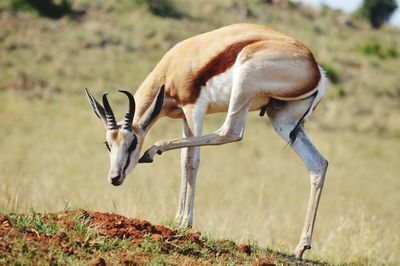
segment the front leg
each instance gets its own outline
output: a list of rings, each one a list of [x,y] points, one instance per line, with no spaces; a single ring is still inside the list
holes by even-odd
[[[191,227],[193,220],[193,214],[194,192],[195,180],[200,160],[200,147],[191,147],[189,148],[183,148],[181,151],[181,163],[182,175],[180,192],[179,201],[178,207],[175,219],[177,223],[180,227]],[[190,127],[186,119],[183,119],[184,124],[183,127],[183,136],[186,137],[193,136],[193,131],[198,132],[196,135],[200,134],[202,125],[202,119],[197,119],[196,127],[192,125]],[[197,128],[197,130],[193,129]]]
[[[192,227],[193,221],[194,198],[195,194],[196,181],[196,177],[199,166],[200,160],[200,147],[189,147],[182,150],[182,164],[182,179],[180,201],[180,206],[181,210],[178,209],[179,213],[179,226],[182,228],[188,228]],[[182,185],[185,180],[186,184]],[[183,188],[185,190],[183,193]]]
[[[213,145],[224,144],[220,141],[224,136],[218,133],[213,133],[204,136],[194,137],[182,138],[170,140],[158,141],[147,150],[145,152],[140,159],[138,163],[152,163],[156,154],[160,155],[164,152],[170,150],[188,147],[191,147],[207,145]]]
[[[148,163],[153,162],[155,154],[161,154],[166,151],[176,149],[187,147],[192,147],[210,145],[219,145],[227,143],[241,140],[243,136],[244,128],[250,104],[250,100],[238,111],[229,113],[223,125],[220,129],[213,133],[202,136],[196,136],[192,137],[169,140],[158,141],[145,152],[139,161],[141,163]]]
[[[208,145],[219,145],[231,142],[238,141],[242,139],[242,133],[238,134],[235,134],[231,132],[226,132],[222,129],[214,133],[202,136],[176,139],[157,142],[147,150],[142,156],[139,161],[139,163],[149,163],[153,162],[155,154],[161,154],[166,151],[187,147],[203,146]]]

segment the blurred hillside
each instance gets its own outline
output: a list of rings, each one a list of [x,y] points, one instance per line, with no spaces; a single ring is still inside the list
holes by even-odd
[[[81,95],[83,87],[107,90],[123,87],[135,90],[165,52],[178,42],[190,36],[222,26],[238,22],[250,22],[267,24],[300,40],[310,47],[319,62],[324,66],[332,81],[325,103],[319,107],[323,110],[317,119],[320,126],[327,130],[348,130],[363,133],[369,132],[387,137],[400,137],[400,77],[397,73],[400,66],[400,29],[387,26],[379,30],[372,30],[365,21],[355,20],[343,13],[325,8],[317,10],[287,1],[239,1],[227,0],[215,2],[211,1],[174,1],[171,8],[165,0],[167,9],[163,6],[157,9],[145,3],[161,1],[72,1],[72,8],[79,16],[66,16],[58,20],[42,18],[33,12],[10,12],[11,1],[3,1],[0,7],[0,51],[1,63],[0,91],[16,90],[21,96],[35,99],[42,98],[48,100],[59,95]]]

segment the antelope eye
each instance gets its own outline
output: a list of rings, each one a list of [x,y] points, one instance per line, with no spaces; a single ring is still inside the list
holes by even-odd
[[[107,149],[109,150],[107,151],[111,151],[110,147],[107,141],[105,141],[104,144],[105,144]]]
[[[128,153],[131,154],[135,149],[137,145],[137,138],[135,137],[132,142],[128,149]]]

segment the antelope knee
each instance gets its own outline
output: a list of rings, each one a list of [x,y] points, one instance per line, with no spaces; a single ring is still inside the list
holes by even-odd
[[[312,186],[318,189],[322,187],[324,182],[325,175],[328,165],[328,161],[324,159],[323,160],[318,170],[310,171],[310,181]]]
[[[232,130],[220,130],[218,133],[220,140],[223,143],[233,142],[237,141],[241,141],[243,137],[243,130],[239,131],[241,132],[236,132]]]

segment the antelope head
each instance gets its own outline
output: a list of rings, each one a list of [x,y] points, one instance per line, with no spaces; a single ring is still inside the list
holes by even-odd
[[[130,92],[123,90],[118,90],[129,98],[129,107],[122,122],[117,123],[113,112],[107,98],[107,92],[102,95],[103,106],[95,99],[88,89],[85,89],[86,95],[95,113],[103,122],[106,129],[105,145],[110,157],[110,169],[108,175],[108,180],[112,185],[117,186],[121,185],[126,177],[134,168],[139,161],[140,156],[140,152],[148,127],[154,119],[160,112],[163,104],[164,96],[164,86],[162,86],[159,91],[153,102],[143,116],[139,119],[137,124],[133,122],[135,114],[135,100],[133,96]]]

